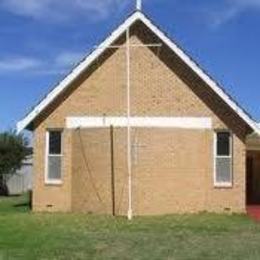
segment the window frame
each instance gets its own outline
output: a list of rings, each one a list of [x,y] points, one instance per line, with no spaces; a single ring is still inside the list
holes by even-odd
[[[214,172],[214,187],[219,188],[232,188],[233,186],[233,160],[234,156],[233,147],[233,135],[232,131],[225,129],[217,129],[219,130],[215,130],[214,135],[214,154],[213,158]],[[217,181],[217,159],[221,159],[219,158],[230,159],[230,182],[221,182]],[[218,134],[220,133],[227,133],[230,135],[229,138],[229,146],[230,155],[226,156],[227,155],[219,155],[217,154],[218,150],[217,142],[218,140]]]
[[[59,129],[61,128],[57,129],[47,129],[46,131],[45,142],[45,184],[50,185],[60,185],[63,183],[62,178],[62,171],[63,159],[62,161],[63,155],[63,129]],[[61,175],[59,179],[50,179],[49,176],[49,157],[57,157],[61,158]],[[49,147],[50,135],[51,132],[60,132],[61,136],[61,154],[50,154],[49,151],[50,145]]]

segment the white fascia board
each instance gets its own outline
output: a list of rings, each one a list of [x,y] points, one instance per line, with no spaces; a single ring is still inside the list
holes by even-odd
[[[113,42],[117,40],[120,35],[136,21],[140,18],[141,12],[136,12],[132,15],[120,26],[104,41],[88,56],[63,80],[37,105],[24,119],[17,123],[17,132],[19,133],[27,127],[46,107],[61,93],[79,76],[92,64],[92,62],[96,60],[99,56],[103,54],[107,47],[114,43]]]
[[[66,120],[66,126],[68,129],[87,128],[107,128],[111,126],[118,127],[127,127],[128,123],[131,127],[142,128],[171,128],[194,129],[212,129],[212,119],[208,117],[130,117],[129,122],[127,117],[67,117]]]
[[[132,15],[120,26],[95,50],[81,63],[55,88],[49,93],[45,99],[40,102],[40,104],[35,107],[32,112],[27,115],[24,119],[17,124],[17,131],[20,132],[26,128],[46,107],[84,71],[88,68],[88,66],[104,52],[106,48],[110,46],[124,31],[132,25],[135,21],[140,20],[153,32],[185,62],[194,72],[212,88],[214,92],[218,94],[231,108],[233,110],[251,127],[256,133],[260,135],[260,129],[252,119],[222,90],[215,81],[214,81],[182,50],[145,16],[143,13],[137,11]]]
[[[140,18],[145,25],[149,28],[167,45],[190,67],[193,71],[213,89],[215,93],[216,93],[239,115],[254,131],[260,135],[260,128],[256,126],[255,122],[226,94],[217,83],[210,78],[187,54],[181,49],[170,39],[157,27],[144,15],[142,13]]]

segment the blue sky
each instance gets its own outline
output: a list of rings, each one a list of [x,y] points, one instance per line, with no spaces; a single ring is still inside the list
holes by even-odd
[[[134,9],[135,1],[130,0],[0,0],[0,131],[14,128],[17,121],[23,117],[73,66],[77,62],[105,37]],[[143,0],[144,12],[174,39],[236,99],[256,120],[260,121],[260,86],[259,82],[260,68],[260,0],[220,0],[216,1],[202,0]]]

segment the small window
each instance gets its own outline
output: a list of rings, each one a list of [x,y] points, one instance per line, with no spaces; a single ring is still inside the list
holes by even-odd
[[[46,182],[55,184],[57,183],[61,183],[61,178],[62,158],[62,131],[55,130],[47,132],[46,141],[47,164],[46,167]]]
[[[230,132],[224,131],[220,131],[222,132],[216,132],[215,135],[215,156],[214,160],[215,168],[215,176],[214,181],[216,186],[232,186],[232,168],[233,164],[232,143],[232,136]]]

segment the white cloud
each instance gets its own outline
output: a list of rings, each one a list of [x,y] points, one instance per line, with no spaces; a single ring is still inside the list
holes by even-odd
[[[231,3],[229,4],[234,4],[242,6],[248,8],[252,8],[256,7],[260,8],[260,0],[226,0]]]
[[[117,8],[124,6],[130,0],[0,0],[0,7],[11,12],[15,14],[34,18],[35,19],[42,20],[46,21],[53,20],[57,21],[62,20],[62,21],[77,17],[84,17],[87,19],[104,19]]]
[[[219,27],[219,26],[224,24],[232,20],[240,14],[240,9],[236,8],[232,7],[234,8],[229,8],[224,10],[218,11],[216,11],[210,12],[210,18],[212,23],[211,24],[212,27]]]
[[[11,72],[24,71],[33,69],[37,68],[41,66],[41,62],[38,60],[33,58],[21,57],[10,57],[12,58],[7,58],[0,60],[0,72]]]
[[[260,0],[224,0],[224,4],[220,10],[214,11],[210,13],[213,23],[212,25],[215,27],[219,26],[228,22],[234,19],[245,12],[252,10],[256,11],[260,11]]]
[[[61,52],[55,59],[55,64],[59,67],[65,67],[69,66],[74,65],[80,61],[84,56],[86,54],[84,54],[80,52]]]
[[[26,57],[12,57],[8,58],[0,59],[0,74],[6,74],[14,72],[17,73],[26,73],[29,75],[35,74],[39,75],[56,74],[63,74],[71,68],[83,58],[85,54],[78,52],[62,52],[57,55],[51,58],[47,59],[34,58]]]

